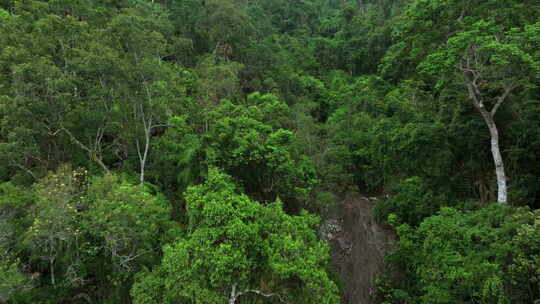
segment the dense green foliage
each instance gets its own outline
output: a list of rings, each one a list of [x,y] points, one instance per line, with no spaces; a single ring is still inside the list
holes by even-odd
[[[317,238],[318,219],[333,214],[350,191],[380,197],[374,212],[378,221],[396,228],[399,240],[381,276],[375,300],[382,303],[534,303],[540,301],[540,217],[540,80],[540,3],[536,0],[307,0],[297,1],[275,0],[0,0],[0,303],[338,303],[339,293],[329,258],[329,246]],[[507,184],[508,204],[499,206],[502,175]]]
[[[136,303],[175,303],[184,301],[198,303],[226,303],[231,293],[236,293],[235,297],[267,297],[295,303],[338,303],[337,288],[325,272],[328,255],[328,246],[318,239],[313,228],[318,222],[317,218],[304,213],[298,216],[287,215],[282,209],[280,202],[264,205],[251,200],[245,195],[235,193],[234,186],[227,176],[211,168],[207,181],[202,185],[189,188],[186,193],[188,224],[187,235],[164,247],[163,264],[151,273],[141,275],[132,292]]]
[[[382,288],[388,302],[441,303],[536,303],[540,295],[538,276],[540,254],[537,237],[539,232],[540,215],[538,211],[532,212],[527,208],[511,208],[504,206],[493,205],[478,211],[463,213],[451,208],[442,208],[440,213],[427,219],[416,229],[406,224],[399,225],[397,229],[400,239],[400,247],[388,257],[391,264],[401,268],[400,276],[408,276],[407,280],[402,280],[398,287],[393,286],[388,289]],[[383,283],[391,279],[382,277]]]

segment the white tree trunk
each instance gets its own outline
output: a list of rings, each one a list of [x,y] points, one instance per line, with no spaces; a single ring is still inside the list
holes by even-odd
[[[53,288],[56,288],[56,281],[55,277],[54,264],[55,258],[49,258],[49,264],[51,276],[51,282],[53,286]]]
[[[504,92],[500,96],[496,98],[496,103],[489,112],[486,108],[482,99],[482,94],[479,87],[478,82],[481,78],[481,74],[477,70],[461,67],[464,72],[465,84],[469,93],[469,98],[475,107],[480,113],[489,129],[491,142],[491,150],[496,172],[497,184],[498,189],[497,202],[500,203],[507,203],[507,183],[504,165],[499,144],[499,133],[494,118],[497,111],[500,106],[514,89],[519,85],[515,83],[511,83],[504,87]],[[469,60],[467,59],[465,66],[469,66]]]
[[[141,147],[137,138],[136,141],[137,151],[138,155],[140,164],[140,177],[139,181],[142,186],[144,184],[145,176],[145,168],[150,145],[151,136],[151,132],[153,127],[151,118],[147,121],[141,105],[141,113],[144,130],[144,139],[145,139],[143,151],[141,151]]]
[[[497,127],[494,121],[493,117],[490,112],[485,109],[481,103],[477,108],[481,114],[489,129],[491,141],[491,150],[494,163],[495,167],[497,182],[498,191],[497,200],[498,203],[507,203],[507,184],[505,171],[504,164],[500,150],[499,141],[499,135]]]
[[[238,297],[238,294],[236,290],[237,285],[236,283],[232,286],[229,300],[229,304],[235,304]]]
[[[139,181],[142,186],[144,184],[145,176],[145,168],[149,149],[150,143],[150,131],[152,131],[148,128],[145,128],[145,136],[144,149],[141,154],[141,148],[137,139],[136,142],[137,146],[140,165],[140,176]]]
[[[507,203],[507,187],[505,171],[504,165],[499,145],[499,136],[497,128],[494,122],[492,124],[488,124],[489,129],[491,138],[491,150],[495,166],[497,180],[498,192],[497,201],[500,203]]]

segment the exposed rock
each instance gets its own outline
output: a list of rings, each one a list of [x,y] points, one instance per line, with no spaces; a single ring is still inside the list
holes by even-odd
[[[333,247],[333,261],[340,274],[343,284],[342,304],[372,304],[371,298],[375,290],[374,285],[375,278],[383,268],[384,257],[391,249],[395,241],[395,233],[387,227],[383,227],[375,222],[372,210],[378,198],[367,198],[355,193],[350,193],[340,205],[336,218],[325,221],[321,227],[321,237],[330,241]]]

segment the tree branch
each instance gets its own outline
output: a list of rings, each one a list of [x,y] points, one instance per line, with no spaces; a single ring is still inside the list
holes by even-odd
[[[106,173],[110,173],[110,171],[100,158],[102,157],[98,155],[97,147],[99,147],[102,136],[101,134],[100,136],[101,128],[98,130],[98,134],[96,136],[96,144],[97,146],[92,149],[85,145],[76,138],[68,129],[61,125],[61,129],[69,136],[72,141],[76,143],[79,147],[86,151],[90,154],[91,160],[93,160],[98,163],[98,164]]]
[[[466,86],[468,90],[469,96],[469,98],[472,102],[475,107],[479,108],[483,106],[481,100],[479,100],[478,89],[476,83],[478,76],[477,76],[473,74],[473,79],[470,79],[466,72],[464,72],[464,76],[466,80]]]
[[[505,88],[504,92],[501,96],[497,98],[497,101],[490,113],[492,115],[490,116],[495,116],[496,113],[501,104],[505,101],[508,96],[513,90],[519,86],[518,84],[512,83],[512,84]]]
[[[277,297],[278,300],[283,303],[286,303],[282,298],[280,295],[273,293],[265,293],[259,290],[245,290],[245,291],[238,293],[237,296],[239,296],[244,295],[248,293],[252,293],[256,294],[260,296],[267,297]]]
[[[38,180],[36,176],[32,171],[25,167],[20,164],[16,163],[14,163],[14,165],[24,171],[31,176],[34,180]]]
[[[265,293],[259,290],[254,289],[250,289],[239,292],[236,292],[237,287],[237,283],[234,283],[231,289],[231,295],[230,293],[229,303],[232,304],[236,303],[236,300],[241,296],[250,293],[256,294],[260,296],[269,298],[270,297],[275,297],[282,303],[287,303],[279,294],[271,293]]]
[[[76,138],[70,131],[63,126],[61,126],[61,129],[69,136],[71,140],[75,143],[81,148],[86,151],[90,153],[92,153],[91,149],[90,149]]]

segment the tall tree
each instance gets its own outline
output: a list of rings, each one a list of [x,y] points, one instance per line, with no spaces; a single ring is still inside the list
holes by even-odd
[[[495,116],[500,106],[511,98],[511,94],[518,88],[525,89],[530,88],[538,78],[540,71],[540,62],[535,48],[540,44],[540,37],[538,33],[539,23],[520,29],[512,29],[506,32],[491,22],[483,21],[478,21],[469,28],[449,39],[445,49],[430,54],[420,67],[429,72],[458,73],[463,85],[467,90],[469,99],[482,117],[490,133],[492,155],[496,173],[498,189],[497,202],[506,204],[508,200],[507,179],[500,147],[499,130],[495,120]],[[438,83],[442,84],[443,80]]]

